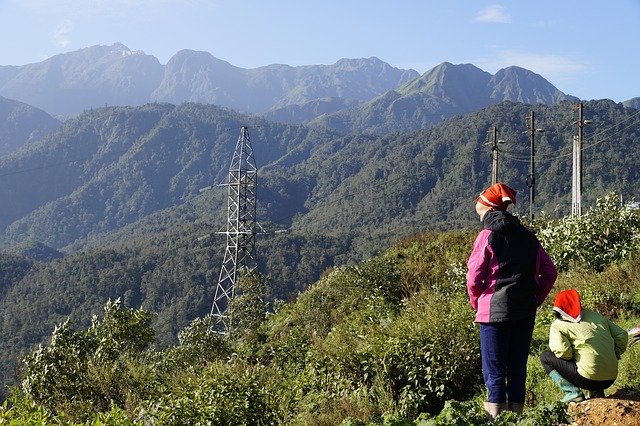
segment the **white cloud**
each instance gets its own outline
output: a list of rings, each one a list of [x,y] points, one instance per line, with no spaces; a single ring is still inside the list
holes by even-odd
[[[63,48],[68,46],[71,42],[69,37],[73,29],[73,23],[69,20],[65,20],[56,26],[55,31],[54,29],[53,35],[54,43],[59,47]]]
[[[511,23],[511,16],[508,14],[503,6],[496,4],[493,5],[490,5],[485,8],[481,10],[476,14],[475,21],[489,23]]]

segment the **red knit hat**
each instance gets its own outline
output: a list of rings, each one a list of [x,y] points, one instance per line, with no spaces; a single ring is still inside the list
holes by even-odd
[[[582,311],[579,293],[574,288],[569,290],[561,291],[555,298],[553,310],[561,314],[564,319],[573,322],[579,322],[581,319],[581,311]]]
[[[516,204],[516,191],[503,183],[496,183],[483,191],[478,197],[477,201],[484,205],[498,210],[505,211],[509,204]]]

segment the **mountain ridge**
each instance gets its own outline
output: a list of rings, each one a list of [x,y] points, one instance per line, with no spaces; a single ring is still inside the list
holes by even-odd
[[[395,131],[416,131],[433,125],[445,118],[469,113],[503,101],[551,105],[564,101],[578,101],[576,97],[564,94],[541,76],[523,68],[513,66],[502,69],[493,75],[471,64],[454,65],[448,62],[443,62],[416,79],[396,89],[353,107],[320,116],[309,123],[322,126],[346,133],[364,131],[377,134],[382,134]]]
[[[98,45],[53,56],[41,62],[18,66],[0,66],[0,95],[32,105],[58,116],[69,117],[88,109],[107,105],[136,106],[155,101],[176,103],[187,102],[211,103],[249,113],[259,113],[297,103],[304,103],[313,99],[335,96],[360,100],[366,100],[406,82],[419,75],[416,71],[395,68],[377,58],[342,59],[331,65],[308,65],[295,67],[276,64],[250,69],[237,67],[207,52],[184,49],[177,52],[164,66],[153,56],[140,51],[133,51],[120,42],[110,46]]]
[[[10,154],[30,142],[37,140],[56,128],[61,125],[60,121],[52,117],[44,111],[21,102],[5,98],[0,95],[0,156]]]

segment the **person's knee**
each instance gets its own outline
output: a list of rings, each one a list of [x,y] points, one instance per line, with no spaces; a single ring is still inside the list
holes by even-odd
[[[551,351],[545,350],[540,355],[540,360],[543,368],[548,375],[554,368],[553,361],[556,357],[555,356]]]

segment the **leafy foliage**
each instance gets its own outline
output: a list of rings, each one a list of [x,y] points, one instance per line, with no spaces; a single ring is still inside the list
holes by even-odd
[[[145,417],[157,424],[178,425],[206,425],[210,424],[259,425],[276,424],[277,416],[276,402],[271,394],[267,376],[259,369],[233,364],[217,364],[193,376],[187,377],[180,388],[160,396],[153,404]]]
[[[72,330],[68,321],[56,329],[50,345],[40,347],[26,358],[22,390],[13,391],[12,404],[0,410],[0,419],[11,421],[34,419],[34,424],[56,421],[64,425],[79,421],[128,425],[147,424],[368,424],[401,425],[480,424],[487,422],[479,401],[485,396],[480,370],[479,340],[465,292],[463,266],[474,235],[468,232],[427,233],[405,241],[382,254],[355,265],[334,268],[292,303],[275,305],[277,311],[264,315],[265,276],[251,275],[242,280],[245,299],[236,300],[237,332],[225,337],[209,331],[210,317],[196,319],[179,334],[179,344],[159,351],[148,345],[153,339],[150,314],[112,301],[105,306],[103,320],[95,318],[86,332]],[[528,386],[539,394],[526,396],[531,406],[521,417],[509,412],[500,415],[493,424],[550,425],[569,422],[564,405],[553,403],[557,395],[543,390],[545,384],[552,386],[535,357],[542,342],[536,341],[530,359]],[[574,286],[592,302],[585,289],[609,286],[638,294],[637,281],[631,274],[638,269],[636,256],[605,269],[604,273],[582,276],[579,284],[571,274],[562,274],[557,287]],[[634,351],[622,364],[620,385],[633,384]],[[549,324],[543,310],[537,321],[535,336],[546,335]],[[639,316],[619,299],[607,299],[621,313]]]
[[[544,221],[537,232],[539,239],[554,261],[559,270],[567,270],[572,267],[600,272],[612,263],[628,258],[638,250],[640,241],[640,215],[637,210],[629,205],[621,206],[618,194],[610,193],[604,198],[597,200],[595,207],[583,216],[573,216],[564,218],[558,221]]]
[[[25,359],[24,378],[22,384],[25,393],[35,401],[47,407],[54,413],[66,413],[82,418],[93,411],[107,411],[113,401],[122,406],[132,398],[143,396],[151,377],[144,374],[143,358],[139,355],[154,341],[154,331],[150,327],[151,315],[142,310],[121,309],[121,304],[118,300],[105,305],[103,319],[94,318],[92,326],[86,333],[74,331],[67,320],[55,329],[50,344],[46,346],[41,346]],[[135,389],[139,395],[130,395]]]

